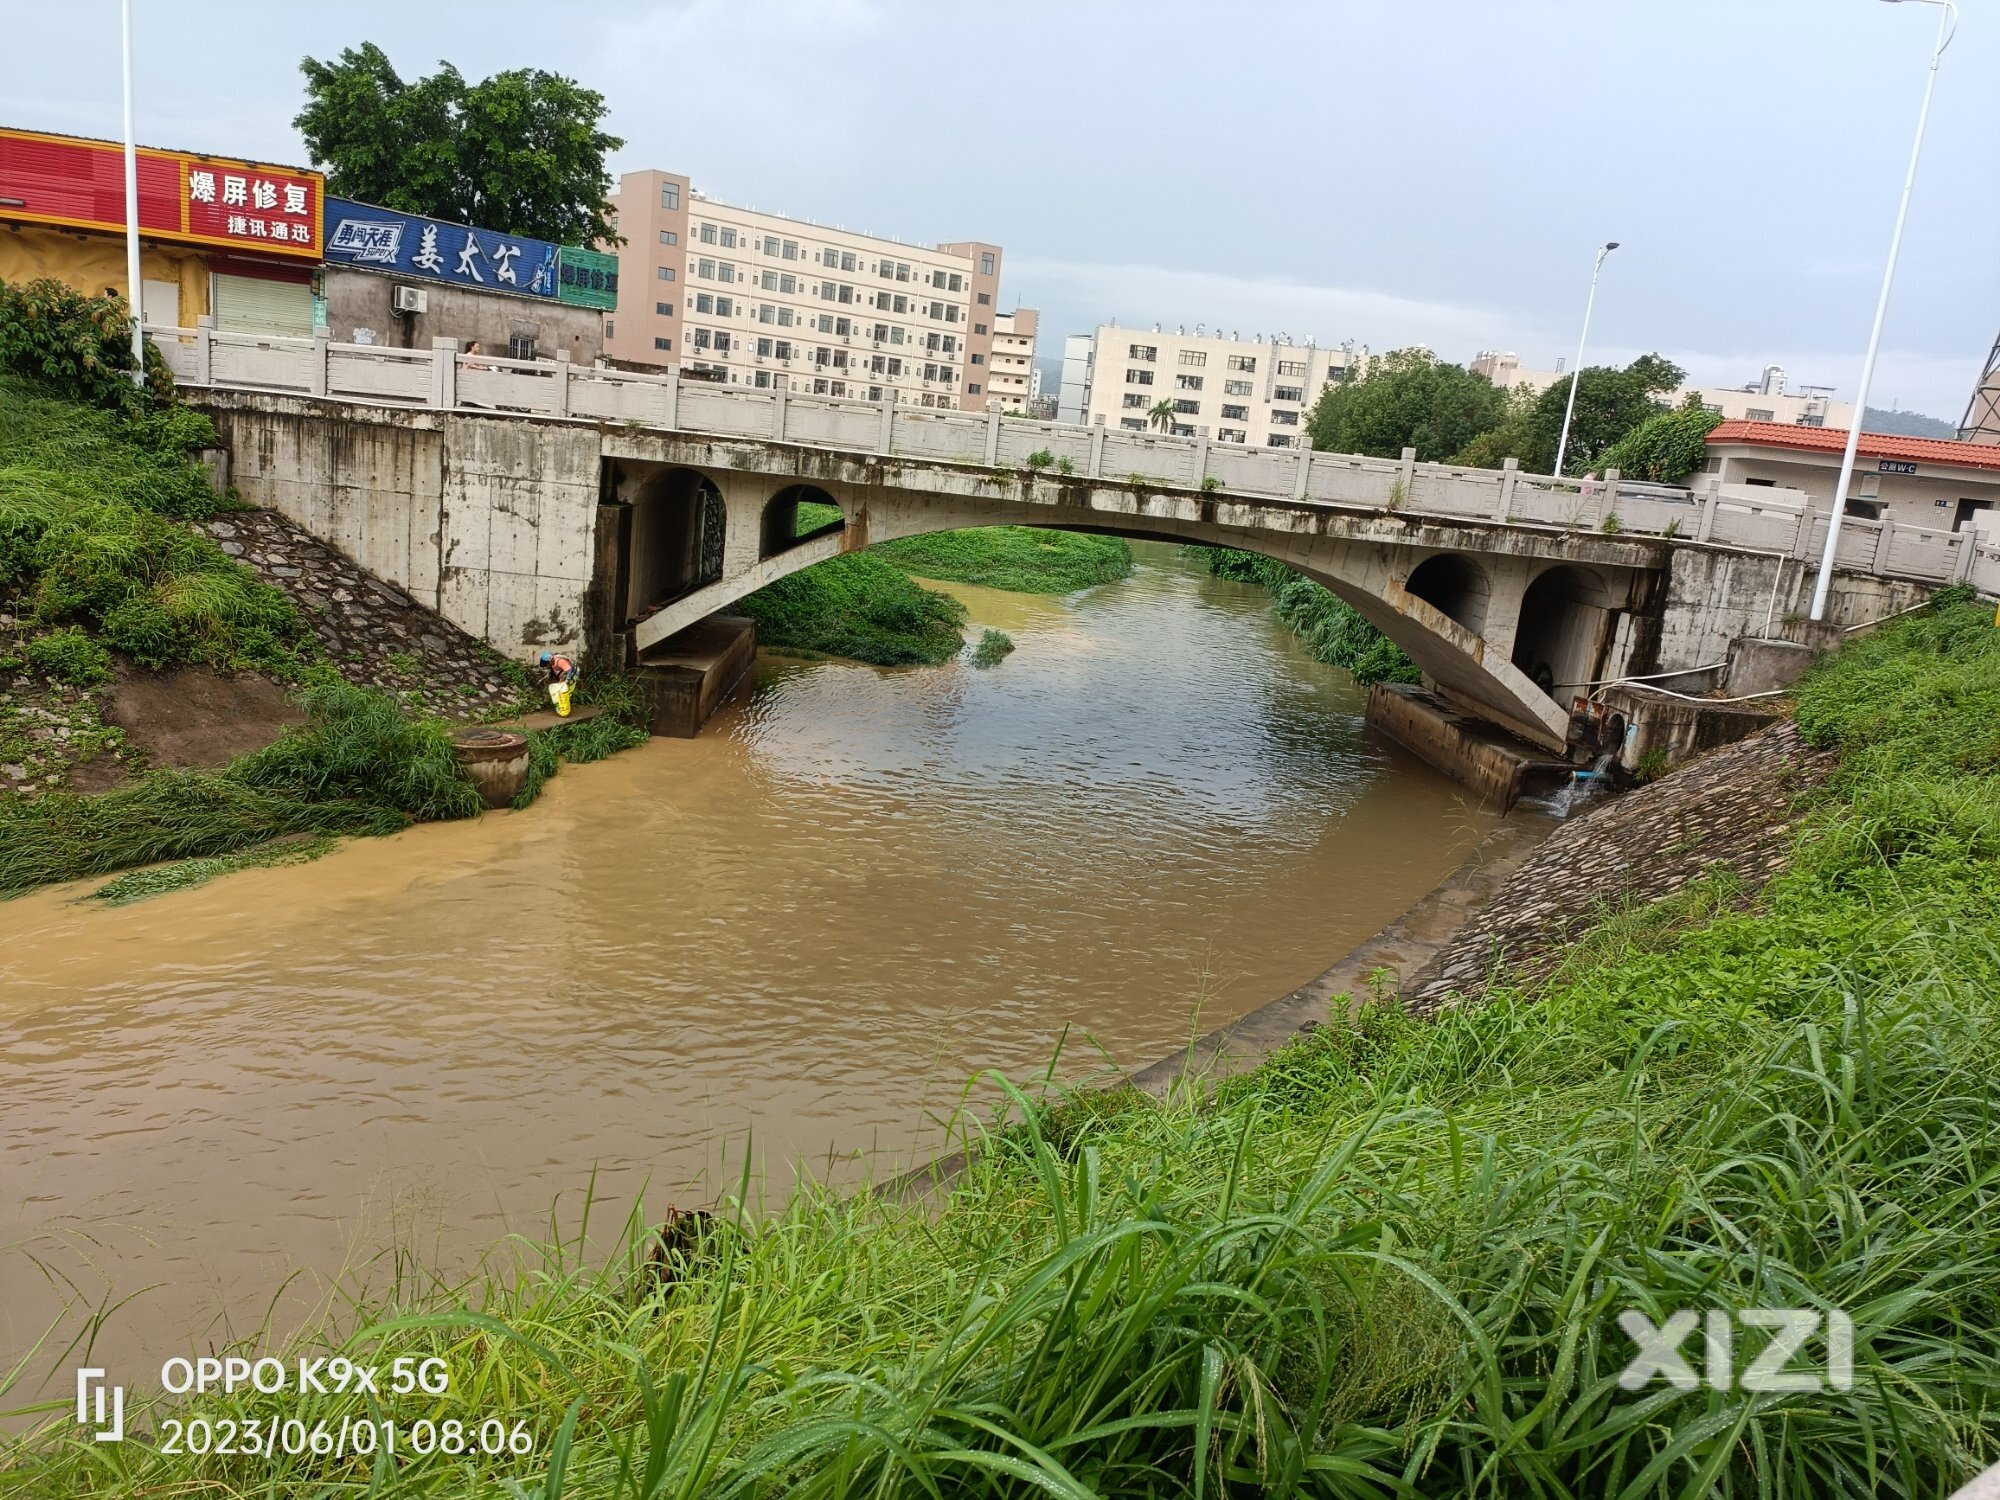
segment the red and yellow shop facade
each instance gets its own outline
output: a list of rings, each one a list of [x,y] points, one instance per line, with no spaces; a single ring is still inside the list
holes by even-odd
[[[143,318],[148,325],[193,327],[200,316],[213,315],[219,329],[271,335],[310,336],[321,256],[323,178],[315,171],[141,146],[137,158]],[[124,149],[118,142],[0,128],[0,281],[53,277],[92,295],[126,293]]]

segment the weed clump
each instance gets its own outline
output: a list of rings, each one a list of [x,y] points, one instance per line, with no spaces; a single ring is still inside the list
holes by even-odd
[[[1015,644],[1011,638],[1002,632],[989,628],[984,631],[973,649],[971,659],[975,667],[986,668],[998,665],[1005,657],[1016,649]]]
[[[915,584],[903,570],[872,551],[839,555],[760,589],[737,606],[757,623],[759,643],[772,648],[845,657],[882,666],[942,663],[957,655],[963,645],[960,630],[967,615],[963,605],[948,596]]]
[[[81,630],[68,626],[29,639],[23,653],[27,665],[53,681],[77,687],[93,686],[110,680],[112,673],[108,653]]]

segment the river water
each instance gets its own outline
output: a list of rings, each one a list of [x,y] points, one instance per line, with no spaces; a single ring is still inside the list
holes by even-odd
[[[507,1235],[572,1221],[589,1177],[612,1204],[708,1201],[749,1159],[774,1203],[802,1170],[843,1181],[900,1169],[930,1147],[975,1071],[1038,1072],[1066,1033],[1066,1072],[1143,1065],[1314,976],[1453,870],[1492,822],[1453,785],[1362,726],[1363,692],[1301,652],[1257,588],[1207,579],[1155,545],[1130,581],[1055,600],[946,585],[1019,646],[1000,666],[884,671],[841,662],[759,661],[755,685],[694,741],[659,741],[595,766],[566,768],[534,809],[352,843],[310,866],[251,872],[119,910],[79,901],[87,884],[0,904],[0,1361],[9,1362],[54,1323],[74,1334],[90,1304],[128,1297],[98,1336],[97,1359],[146,1365],[256,1331],[285,1277],[301,1270],[272,1318],[288,1327],[336,1275],[397,1242],[458,1267]]]

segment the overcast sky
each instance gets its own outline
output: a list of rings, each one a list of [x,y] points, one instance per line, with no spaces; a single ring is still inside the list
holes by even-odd
[[[1594,246],[1616,238],[1598,300],[1590,363],[1660,349],[1706,382],[1743,385],[1776,361],[1793,380],[1854,392],[1938,13],[1931,5],[1860,0],[1216,0],[1021,0],[976,6],[940,0],[631,0],[627,3],[134,0],[139,137],[145,143],[300,163],[298,59],[375,39],[407,79],[448,58],[470,77],[527,65],[566,72],[607,95],[611,130],[627,140],[613,167],[679,169],[711,196],[910,240],[984,239],[1006,247],[1002,300],[1043,309],[1044,354],[1101,320],[1258,331],[1388,348],[1421,341],[1456,361],[1497,346],[1542,369],[1573,352]],[[1999,0],[1964,0],[1965,17],[1942,68],[1873,398],[1956,420],[2000,321]],[[0,123],[108,136],[119,132],[117,0],[4,1],[9,56]]]

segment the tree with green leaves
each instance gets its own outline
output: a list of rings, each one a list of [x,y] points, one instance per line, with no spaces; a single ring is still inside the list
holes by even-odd
[[[1605,451],[1647,419],[1664,409],[1658,397],[1682,384],[1686,373],[1660,355],[1648,353],[1622,369],[1601,366],[1584,368],[1576,377],[1577,392],[1564,467],[1573,475],[1603,469]],[[1506,457],[1515,457],[1528,472],[1549,473],[1554,463],[1572,382],[1562,378],[1532,398],[1517,397],[1503,409],[1503,419],[1465,444],[1452,458],[1455,463],[1497,468]]]
[[[1722,415],[1703,406],[1697,394],[1691,393],[1681,406],[1656,413],[1636,426],[1598,455],[1603,470],[1616,469],[1625,478],[1675,484],[1702,466],[1706,458],[1706,437],[1723,421]]]
[[[1152,406],[1148,413],[1149,424],[1156,430],[1163,432],[1170,432],[1174,424],[1175,410],[1171,399],[1164,399]]]
[[[1416,348],[1393,351],[1372,362],[1364,375],[1351,372],[1323,392],[1309,417],[1310,443],[1315,449],[1397,458],[1405,446],[1415,448],[1419,462],[1444,461],[1497,421],[1505,406],[1504,394],[1484,376],[1438,359],[1426,349]]]
[[[344,50],[337,61],[302,60],[308,100],[294,121],[316,166],[326,169],[328,192],[391,208],[567,244],[590,244],[615,237],[606,202],[611,183],[605,156],[625,143],[601,129],[606,107],[603,95],[561,75],[530,69],[510,70],[470,84],[447,62],[429,76],[405,83],[380,47],[372,42]]]

